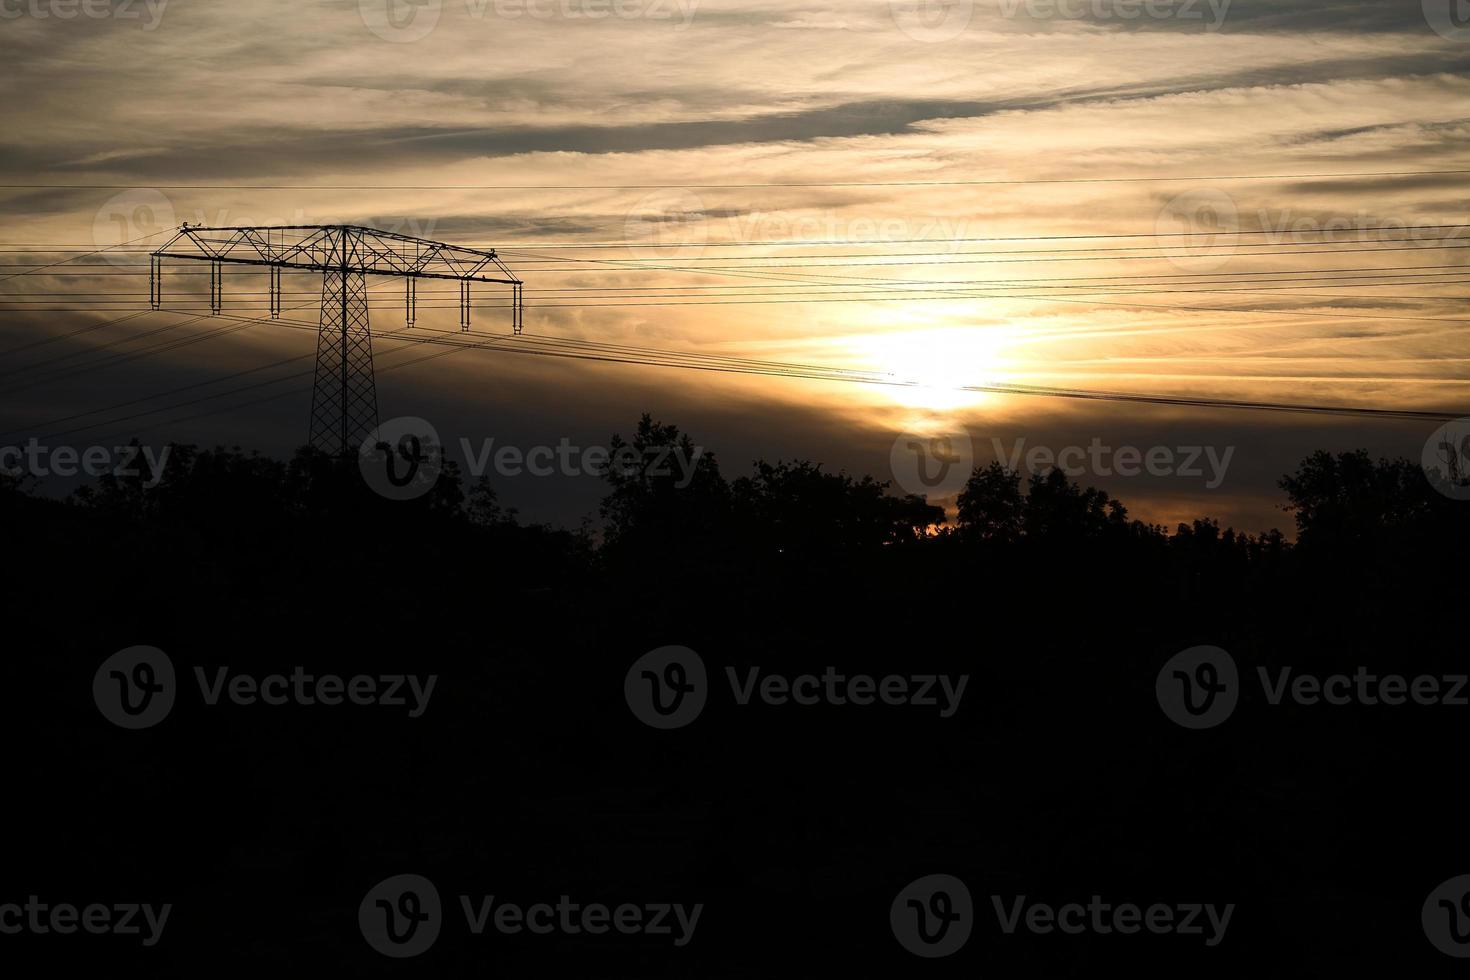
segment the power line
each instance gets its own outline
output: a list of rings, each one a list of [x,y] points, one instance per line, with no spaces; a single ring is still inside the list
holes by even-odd
[[[45,376],[21,385],[8,387],[7,392],[21,391],[43,384],[63,380],[118,363],[123,363],[238,332],[242,327],[220,326],[195,337],[168,341],[110,356],[91,363],[50,372]],[[0,378],[32,371],[37,368],[79,355],[107,349],[126,343],[193,324],[210,317],[209,313],[190,316],[189,311],[176,311],[189,319],[128,336],[104,344],[37,362],[0,374]],[[316,303],[303,303],[288,309],[302,309]],[[369,289],[379,288],[387,283],[370,286]]]
[[[155,237],[166,232],[160,231],[145,235],[111,246],[96,249],[92,251],[66,259],[59,260],[24,272],[11,274],[0,278],[1,283],[24,275],[28,275],[94,255],[100,254]]]
[[[871,239],[782,240],[658,243],[542,243],[527,245],[501,245],[502,250],[661,248],[811,247],[841,245],[881,245],[959,243],[1112,240],[1125,239],[1194,237],[1205,234],[1197,231],[1173,232],[1151,232],[1129,233],[1020,236],[930,237]],[[1466,229],[1470,224],[1459,224],[1365,226],[1340,230],[1358,233],[1382,231],[1402,232]],[[1234,236],[1295,235],[1302,233],[1268,229],[1256,230],[1222,230],[1207,232],[1212,237]],[[1321,234],[1336,234],[1341,232],[1322,228]]]
[[[1061,290],[1094,289],[1103,282],[1145,279],[1185,280],[1176,283],[1129,282],[1130,291],[1142,291],[1151,286],[1192,286],[1229,285],[1206,277],[1225,276],[1282,288],[1311,287],[1321,283],[1350,283],[1339,288],[1379,288],[1387,286],[1439,286],[1456,284],[1459,277],[1470,275],[1470,265],[1445,272],[1385,272],[1375,275],[1308,275],[1309,270],[1295,271],[1284,270],[1260,272],[1155,274],[1140,276],[1094,276],[956,280],[912,280],[913,284],[931,287],[964,284],[1000,289],[1029,289],[1044,283]],[[675,286],[576,286],[542,287],[526,291],[553,295],[544,298],[568,298],[591,293],[656,294],[690,290],[706,291],[689,295],[715,295],[708,290],[795,292],[810,286],[848,292],[880,286],[887,280],[879,279],[871,286],[807,283],[765,283],[758,285],[706,284],[686,283]],[[54,297],[67,297],[86,302],[106,302],[119,297],[137,297],[135,290],[104,292],[36,291],[21,293],[0,293],[0,303],[29,304],[55,301]],[[162,294],[182,298],[184,302],[203,303],[204,299],[196,291],[179,291]],[[447,290],[421,290],[416,294],[428,300],[449,298],[456,294]],[[232,298],[264,297],[272,294],[267,290],[231,290]],[[317,295],[315,290],[284,290],[279,295]],[[1229,291],[1247,291],[1265,286],[1246,286]],[[1357,282],[1364,279],[1400,280],[1383,282]],[[1438,266],[1404,267],[1444,269],[1452,267]],[[1306,276],[1302,278],[1283,279],[1266,277]],[[1184,291],[1147,289],[1151,292]],[[49,299],[27,299],[23,297],[45,297]],[[385,299],[377,308],[391,303]],[[858,280],[867,277],[843,277]],[[1354,270],[1324,270],[1330,272]]]
[[[1217,399],[1193,398],[1122,392],[1095,391],[1084,389],[999,384],[955,386],[954,390],[1039,395],[1058,397],[1121,401],[1194,407],[1210,407],[1332,415],[1442,421],[1456,418],[1457,414],[1449,412],[1428,412],[1352,407],[1240,401]],[[893,385],[904,387],[925,387],[915,382],[849,378],[844,380],[859,383]],[[507,338],[505,342],[497,342],[494,349],[515,351],[514,338]],[[414,342],[433,342],[456,343],[452,340],[415,336]],[[715,367],[698,367],[702,370],[723,370]],[[833,378],[812,378],[812,380],[840,380]],[[532,339],[556,339],[530,335]],[[468,346],[489,346],[484,344],[469,344]]]
[[[0,358],[25,350],[71,338],[108,326],[124,322],[145,315],[148,311],[140,310],[127,315],[106,320],[80,328],[65,334],[54,335],[11,347],[0,351]]]
[[[824,263],[779,262],[766,266],[747,266],[746,268],[768,268],[773,269],[835,267],[885,267],[1002,264],[1043,262],[1109,262],[1163,260],[1177,261],[1195,258],[1187,254],[1181,255],[1161,254],[1144,256],[1126,255],[1094,255],[1083,257],[1052,257],[1038,250],[1039,258],[935,260],[915,261]],[[1470,249],[1470,245],[1432,245],[1398,246],[1386,248],[1345,249],[1312,249],[1269,253],[1269,257],[1312,254],[1339,254],[1346,255],[1385,252],[1464,250]],[[576,262],[604,262],[620,265],[627,270],[660,267],[642,264],[653,260],[630,259],[626,260],[586,260],[546,256]],[[702,271],[729,271],[733,267],[719,266]],[[995,252],[986,254],[1026,255],[1029,253]],[[525,272],[553,271],[540,269],[526,269]],[[739,261],[739,257],[730,257],[723,261]],[[684,271],[697,272],[701,269],[689,269]],[[1213,255],[1200,257],[1214,259]]]
[[[86,189],[109,190],[146,188],[160,190],[390,190],[414,191],[447,190],[653,190],[842,187],[1002,186],[1068,184],[1283,180],[1316,180],[1470,175],[1470,169],[1440,170],[1236,175],[1187,175],[1131,177],[1040,178],[947,180],[755,182],[729,183],[630,184],[449,184],[427,185],[398,184],[296,184],[40,183],[0,183],[0,189]]]
[[[291,390],[270,395],[257,399],[160,422],[143,427],[129,430],[129,434],[134,436],[166,424],[175,425],[223,413],[253,406],[280,399],[297,393]],[[451,355],[459,351],[453,348],[448,350],[438,351],[406,362],[390,365],[381,369],[378,373],[383,374],[419,363]],[[101,441],[109,441],[121,437],[120,432],[101,437]],[[387,352],[390,356],[398,350]]]
[[[187,385],[109,406],[75,414],[39,424],[38,428],[43,428],[95,414],[111,411],[123,407],[164,397],[184,391],[228,380],[312,356],[307,354],[231,373],[208,380]],[[768,368],[778,370],[797,368],[814,371],[825,371],[836,374],[851,373],[844,370],[817,365],[790,364],[783,362],[764,361],[755,359],[727,357],[723,355],[709,355],[691,354],[690,357],[701,357],[736,367],[749,367],[753,369]],[[240,326],[212,331],[195,339],[202,340],[227,333],[231,333],[255,323],[260,323],[299,327],[303,329],[318,330],[318,325],[296,320],[267,320],[257,317],[246,317],[227,314],[219,314],[229,319],[240,322]],[[647,348],[622,347],[591,342],[580,342],[583,346],[611,350],[617,350],[627,353],[640,353],[653,356],[678,357],[682,356]],[[251,388],[298,376],[294,375],[285,378],[262,382],[244,388],[202,397],[186,404],[222,397]],[[381,335],[385,337],[407,339],[401,336],[409,328],[401,328]],[[69,430],[65,433],[53,433],[50,437],[67,434],[75,430]],[[3,436],[8,436],[23,430],[13,430]],[[149,412],[127,417],[131,418],[153,413]],[[195,317],[191,322],[196,322],[204,317]],[[96,424],[108,424],[104,421]]]
[[[1060,298],[1046,297],[1050,302],[1172,311],[1241,313],[1264,315],[1348,319],[1392,320],[1438,322],[1470,322],[1466,320],[1387,314],[1368,316],[1349,314],[1332,314],[1297,311],[1266,311],[1213,307],[1186,307],[1128,303],[1109,303],[1104,301]],[[642,266],[638,268],[656,268],[660,270],[715,275],[727,277],[793,282],[819,282],[832,279],[857,280],[867,283],[885,283],[895,285],[925,285],[925,280],[898,280],[868,276],[848,276],[832,273],[786,273],[724,270],[716,271],[675,266]],[[610,265],[624,271],[628,268],[617,260],[601,259],[576,259],[561,256],[559,261],[605,266]],[[1004,299],[1017,297],[1000,295],[985,295],[955,291],[954,295],[967,298]]]
[[[961,284],[981,284],[1010,289],[1010,284],[1063,283],[1131,280],[1184,279],[1208,282],[1218,278],[1242,278],[1269,281],[1265,277],[1288,276],[1311,276],[1323,279],[1406,278],[1465,275],[1470,266],[1448,266],[1442,263],[1430,265],[1295,269],[1271,269],[1255,271],[1190,272],[1113,275],[1078,274],[1069,276],[992,279],[927,279],[910,281],[938,285]],[[634,290],[742,288],[751,289],[780,288],[780,284],[756,286],[684,283],[678,286],[584,286],[527,287],[525,292],[563,292],[579,290]],[[67,290],[48,293],[0,293],[0,302],[7,296],[31,295],[82,296],[104,295],[137,297],[138,290],[117,291],[112,293],[83,293]],[[604,271],[625,273],[649,271],[686,271],[672,266],[628,269],[566,271],[567,275]],[[231,290],[231,296],[268,295],[266,290]],[[854,276],[844,278],[882,283],[892,281],[879,277]],[[209,276],[208,272],[177,271],[170,276]],[[699,270],[686,270],[695,273],[725,278],[726,274]],[[1383,273],[1379,275],[1328,276],[1330,273]],[[286,290],[287,293],[306,295],[317,290]],[[1421,272],[1417,270],[1451,270],[1435,273]],[[427,289],[419,295],[432,295],[436,291]],[[178,295],[196,295],[192,292],[178,291]],[[145,273],[120,273],[134,277]],[[454,291],[437,291],[450,296]],[[764,279],[771,277],[749,276]]]
[[[1015,236],[885,238],[880,239],[760,240],[705,242],[639,242],[502,244],[497,246],[501,251],[559,249],[601,249],[767,247],[809,247],[839,245],[880,245],[958,243],[1105,240],[1124,239],[1195,237],[1206,233],[1195,231],[1173,232],[1154,232],[1131,233]],[[1280,229],[1234,230],[1221,229],[1207,233],[1210,237],[1317,234],[1331,235],[1349,231],[1356,233],[1387,231],[1402,233],[1470,228],[1465,222],[1452,224],[1362,226],[1349,229],[1324,228],[1317,232],[1284,231]],[[73,246],[56,243],[0,243],[0,252],[37,252],[55,253],[70,250]],[[122,248],[123,252],[132,251],[147,253],[148,249]]]
[[[1057,302],[1084,302],[1089,305],[1130,307],[1188,311],[1209,308],[1165,306],[1150,307],[1132,303],[1107,303],[1039,294],[988,295],[970,290],[949,289],[937,290],[934,283],[923,280],[895,280],[866,276],[843,276],[832,274],[776,274],[752,270],[770,270],[871,265],[929,265],[970,263],[905,261],[895,262],[862,262],[819,264],[787,263],[778,256],[731,256],[726,261],[742,262],[779,260],[781,264],[765,266],[747,266],[745,272],[724,268],[689,268],[649,265],[647,260],[576,259],[562,256],[540,256],[557,261],[615,267],[583,271],[645,272],[649,271],[676,272],[767,280],[763,286],[722,287],[728,289],[763,289],[773,292],[784,290],[787,295],[795,295],[797,287],[806,286],[809,294],[821,288],[820,299],[779,300],[719,297],[687,301],[684,294],[665,297],[665,302],[645,303],[636,302],[543,304],[544,308],[611,306],[659,306],[732,305],[779,303],[903,301],[919,299],[1038,299]],[[466,340],[427,336],[431,331],[420,331],[417,336],[400,338],[406,343],[435,343],[449,345],[455,349],[474,348],[600,361],[747,374],[772,375],[815,380],[838,380],[856,383],[913,386],[911,382],[895,381],[890,377],[849,369],[735,358],[692,352],[620,347],[551,337],[506,338],[474,342]],[[1175,405],[1193,407],[1209,407],[1396,418],[1437,419],[1453,417],[1439,413],[1405,412],[1395,410],[1193,398],[1124,392],[1113,392],[1017,385],[962,386],[964,390]],[[1371,278],[1377,279],[1426,278],[1430,275],[1411,276],[1396,270],[1385,275],[1322,277],[1316,279],[1264,280],[1287,284],[1271,286],[1248,286],[1223,289],[1153,289],[1151,284],[1135,283],[1128,288],[1109,292],[1099,291],[1081,294],[1075,291],[1094,287],[1082,284],[1054,287],[1071,291],[1073,295],[1126,295],[1184,292],[1218,293],[1265,291],[1298,291],[1316,281]],[[77,370],[53,372],[45,380],[57,380],[120,361],[126,361],[236,332],[256,322],[270,323],[259,318],[230,318],[244,321],[235,326],[220,327],[200,335],[115,355]],[[111,421],[120,422],[250,390],[297,377],[293,375],[263,381],[181,403],[154,409]],[[1285,315],[1313,315],[1332,318],[1399,319],[1431,320],[1435,322],[1470,322],[1465,320],[1426,317],[1354,317],[1350,314],[1305,314],[1295,311],[1217,309],[1213,311]],[[1407,249],[1388,248],[1307,250],[1266,253],[1271,255],[1318,254],[1325,252],[1398,251],[1457,248],[1468,246],[1430,245]],[[1187,273],[1180,275],[1165,275],[1122,277],[1063,277],[1063,281],[1085,279],[1160,279],[1208,276],[1253,275],[1246,273]],[[111,342],[93,350],[130,342],[205,319],[201,316]],[[1345,285],[1341,288],[1379,288],[1390,286],[1454,285],[1466,280],[1439,282],[1382,282]],[[1150,246],[1102,248],[1035,250],[1039,256],[1059,252],[1117,252],[1147,250]],[[108,250],[100,249],[77,256],[6,277],[10,279],[33,274]],[[991,255],[996,254],[1028,256],[1028,252],[961,252],[955,253],[896,253],[891,257],[907,259],[913,256],[957,254]],[[1093,256],[1087,259],[1045,258],[1012,258],[1004,261],[1097,261],[1109,256]],[[1205,247],[1276,248],[1297,243],[1237,243],[1232,245]],[[594,291],[598,289],[636,289],[640,287],[562,287],[545,292]],[[851,299],[836,298],[831,294],[864,290],[869,289],[880,294]],[[258,372],[302,358],[290,358],[238,372],[234,376]],[[989,281],[989,288],[1019,289],[1029,280],[1016,280],[1009,283]],[[1178,256],[1110,256],[1119,261],[1179,257]],[[119,405],[67,417],[60,422],[115,410]],[[1253,274],[1259,283],[1264,275],[1302,275],[1301,271],[1282,271]],[[799,258],[875,258],[870,255],[839,255],[835,256],[803,256]],[[21,369],[26,371],[72,357],[73,353]],[[227,376],[184,386],[189,389],[217,383],[232,376]],[[173,393],[169,392],[132,400],[124,406],[152,400]],[[62,295],[100,297],[132,294],[83,293]],[[21,303],[42,302],[1,296],[0,302]],[[822,282],[823,279],[844,279],[858,281],[856,285]],[[1379,297],[1373,299],[1443,299],[1447,297]],[[1151,246],[1159,249],[1195,248],[1199,246]],[[43,381],[37,381],[10,390],[23,390]],[[1447,277],[1464,273],[1444,272],[1432,276]],[[111,423],[104,421],[80,428],[92,428]],[[319,329],[315,324],[299,324],[304,329]],[[296,326],[295,322],[274,321],[283,326]],[[80,333],[106,324],[97,324],[73,333]],[[665,288],[723,288],[686,286]],[[1441,266],[1419,266],[1410,268],[1445,268]],[[48,294],[12,294],[13,297]],[[1416,239],[1387,239],[1391,241],[1412,241]],[[1378,245],[1378,239],[1363,240]],[[613,297],[628,300],[637,296]],[[1216,286],[1221,284],[1206,281],[1206,285]],[[1289,298],[1328,298],[1302,296]],[[1107,236],[1109,237],[1151,237],[1141,236]],[[1355,270],[1323,270],[1334,272]]]
[[[905,289],[896,287],[883,293],[839,298],[787,299],[714,299],[706,301],[664,300],[643,302],[537,303],[535,309],[641,308],[752,305],[804,305],[838,303],[907,302],[936,302],[960,299],[1021,300],[1181,312],[1207,312],[1334,319],[1394,320],[1445,323],[1467,323],[1470,318],[1414,316],[1388,312],[1366,315],[1343,313],[1315,313],[1293,310],[1190,306],[1111,302],[1073,297],[1092,295],[1152,295],[1176,293],[1228,293],[1242,290],[1129,290],[1101,291],[1064,297],[1049,293],[1023,293],[995,294],[951,289],[941,290]],[[132,308],[93,306],[76,308],[34,308],[1,312],[50,313],[84,313],[111,312]],[[1405,297],[1364,296],[1365,299],[1400,299],[1427,300],[1456,298],[1427,296]],[[422,309],[451,309],[452,305],[419,304]],[[471,308],[481,310],[511,308],[507,306],[478,305]],[[95,367],[89,366],[61,377],[69,377]],[[130,359],[130,355],[115,355],[113,359]],[[1319,293],[1316,298],[1333,298]],[[196,318],[202,319],[211,314],[205,313]],[[1303,294],[1302,298],[1311,298],[1311,294]],[[94,366],[105,366],[110,360]]]
[[[398,338],[408,343],[446,344],[453,349],[478,349],[657,367],[672,367],[721,373],[777,375],[798,379],[820,380],[902,387],[925,387],[915,382],[897,380],[870,372],[825,373],[821,371],[766,369],[729,365],[690,352],[641,349],[647,353],[626,354],[570,339],[535,335],[468,341],[449,333],[431,337],[432,330]],[[1420,421],[1442,421],[1457,418],[1456,413],[1271,402],[1261,402],[1011,384],[953,386],[953,390],[1149,404],[1165,406],[1229,409]],[[274,379],[139,414],[141,416],[254,389],[284,379]],[[312,324],[254,319],[260,323],[314,329]],[[111,423],[103,421],[82,428],[92,428]]]
[[[1175,245],[1105,246],[1066,249],[996,250],[948,250],[931,252],[839,253],[796,256],[800,259],[863,259],[879,257],[910,258],[961,255],[1012,255],[1016,256],[1085,253],[1109,253],[1141,251],[1153,249],[1169,249],[1191,251],[1229,249],[1233,250],[1285,248],[1300,245],[1318,245],[1389,244],[1407,242],[1439,242],[1445,239],[1406,237],[1395,238],[1362,237],[1329,241],[1188,243]],[[679,260],[685,262],[786,261],[786,256],[740,255],[687,257]],[[665,261],[657,258],[631,258],[617,261],[640,263]],[[521,254],[530,250],[501,247],[504,254]],[[1211,238],[1218,237],[1213,233],[1200,233],[1198,237]],[[528,258],[541,259],[557,257],[528,255]],[[1374,251],[1374,249],[1351,249],[1347,251]],[[1267,253],[1272,254],[1297,254],[1293,253]]]

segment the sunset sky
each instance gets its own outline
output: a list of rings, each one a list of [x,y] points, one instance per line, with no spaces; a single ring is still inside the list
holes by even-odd
[[[647,412],[686,429],[737,477],[756,456],[811,459],[889,480],[891,449],[903,433],[968,434],[977,464],[1016,446],[1235,447],[1227,478],[1088,476],[1146,519],[1170,522],[1206,514],[1251,531],[1287,526],[1274,480],[1317,447],[1418,457],[1433,424],[1090,402],[953,390],[954,386],[1012,383],[1229,399],[1469,412],[1469,176],[1470,162],[1470,26],[1455,28],[1451,0],[1165,2],[656,0],[88,1],[0,0],[0,39],[10,83],[0,144],[5,350],[147,309],[146,252],[178,225],[359,224],[497,250],[527,283],[527,334],[879,371],[910,387],[705,373],[470,350],[392,371],[427,351],[382,340],[377,349],[379,415],[425,417],[447,440],[522,445],[603,442]],[[196,321],[206,280],[171,266],[163,309],[5,355],[0,441],[232,443],[282,456],[305,440],[313,332],[265,322],[162,349],[235,322]],[[603,492],[595,478],[498,479],[503,498],[526,518],[575,525]],[[226,271],[226,312],[264,315],[264,275]],[[453,285],[420,289],[420,329],[457,329]],[[403,327],[401,282],[373,283],[375,332]],[[476,333],[509,333],[505,294],[477,289]],[[287,315],[315,321],[317,280],[287,275]],[[76,255],[137,239],[138,245],[82,260]],[[4,277],[72,257],[46,274]]]

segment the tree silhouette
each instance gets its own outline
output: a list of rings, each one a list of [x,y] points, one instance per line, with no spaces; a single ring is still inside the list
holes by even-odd
[[[1239,924],[1206,962],[1195,944],[1001,943],[985,954],[1017,975],[1054,956],[1057,976],[1083,975],[1111,956],[1151,974],[1238,975],[1267,961],[1310,973],[1324,957],[1361,958],[1355,938],[1392,913],[1410,923],[1427,874],[1443,875],[1443,834],[1425,833],[1425,814],[1452,814],[1458,710],[1276,710],[1249,696],[1218,731],[1178,733],[1153,702],[1160,666],[1192,644],[1220,645],[1235,658],[1243,682],[1277,665],[1328,673],[1464,673],[1460,608],[1470,505],[1438,494],[1412,463],[1317,452],[1281,480],[1297,535],[1243,533],[1205,515],[1168,529],[1131,519],[1121,502],[1056,470],[1027,477],[994,463],[970,473],[950,529],[940,508],[868,476],[826,471],[817,461],[757,461],[730,482],[690,435],[645,415],[605,472],[604,537],[518,523],[487,476],[466,486],[454,465],[423,498],[390,502],[368,489],[356,464],[304,450],[283,461],[233,449],[174,446],[163,473],[107,476],[58,501],[13,478],[0,485],[13,573],[8,584],[9,715],[19,743],[45,747],[10,758],[12,785],[31,787],[40,768],[65,760],[59,785],[30,801],[32,845],[11,856],[15,881],[52,881],[59,854],[79,853],[76,882],[103,873],[118,896],[218,895],[243,914],[191,916],[162,954],[190,964],[222,947],[253,966],[293,954],[308,972],[377,967],[352,932],[352,910],[388,855],[411,852],[431,879],[484,878],[519,894],[710,899],[709,931],[677,959],[679,975],[757,974],[770,954],[751,934],[798,946],[814,935],[837,970],[854,975],[901,973],[887,931],[855,929],[931,859],[976,864],[986,888],[1031,886],[1059,895],[1188,896],[1241,902]],[[101,655],[140,642],[165,648],[186,681],[195,667],[443,675],[432,711],[414,722],[370,709],[228,711],[181,706],[157,731],[117,741],[86,696]],[[739,708],[724,694],[687,731],[650,733],[626,708],[621,688],[630,663],[660,645],[687,645],[703,656],[713,686],[726,670],[972,676],[964,708],[949,720],[913,707]],[[661,975],[657,950],[619,960],[589,937],[558,952],[572,972]],[[432,953],[447,975],[483,971],[484,946],[444,942]],[[505,943],[495,953],[513,973],[545,964],[543,947]],[[325,909],[345,909],[346,933],[323,925]],[[271,913],[269,944],[249,909]],[[976,844],[978,814],[995,846]],[[312,900],[281,903],[282,887]],[[807,910],[772,920],[770,907]]]

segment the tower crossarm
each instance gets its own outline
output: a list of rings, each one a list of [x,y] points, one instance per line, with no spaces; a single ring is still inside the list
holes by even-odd
[[[471,282],[510,285],[512,335],[521,336],[524,322],[524,285],[492,250],[464,247],[353,225],[207,227],[185,224],[164,246],[151,254],[149,276],[151,309],[162,309],[164,258],[202,261],[210,263],[210,311],[220,315],[223,304],[223,270],[225,263],[269,268],[270,318],[281,318],[281,269],[307,270],[322,273],[321,308],[309,439],[312,446],[340,458],[354,454],[377,429],[378,416],[366,276],[392,276],[404,279],[405,329],[414,328],[417,279],[458,280],[461,331],[471,331]]]
[[[310,270],[521,285],[521,280],[504,264],[495,251],[458,246],[360,226],[348,225],[312,226],[258,226],[212,227],[184,225],[174,237],[152,254],[157,259],[167,258]]]

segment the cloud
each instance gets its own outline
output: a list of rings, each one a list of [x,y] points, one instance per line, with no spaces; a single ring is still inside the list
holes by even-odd
[[[447,0],[437,29],[417,43],[384,42],[365,27],[356,3],[169,4],[156,31],[119,21],[3,21],[13,93],[0,134],[0,183],[122,185],[0,191],[10,241],[75,251],[9,253],[16,270],[152,233],[177,223],[370,223],[445,240],[500,247],[528,282],[528,331],[621,344],[908,371],[932,366],[1037,384],[1359,404],[1468,407],[1460,291],[1410,278],[1408,266],[1467,267],[1454,251],[1396,252],[1386,241],[1303,255],[1324,229],[1470,221],[1459,177],[1202,181],[1209,176],[1463,169],[1470,130],[1470,49],[1433,34],[1414,3],[1235,0],[1218,32],[1178,19],[1005,17],[1002,3],[981,3],[965,32],[940,44],[915,40],[882,2],[704,0],[685,29],[668,20],[494,17],[493,9]],[[1356,444],[1417,456],[1414,428],[930,393],[466,353],[380,375],[383,412],[433,416],[442,431],[540,441],[626,430],[646,408],[696,431],[737,475],[755,454],[813,458],[882,476],[893,436],[915,417],[950,417],[975,429],[1056,441],[1079,433],[1138,444],[1212,440],[1242,447],[1229,486],[1209,497],[1171,482],[1108,485],[1142,516],[1214,511],[1258,529],[1273,521],[1274,480],[1307,450]],[[313,331],[261,324],[169,349],[168,314],[73,333],[147,301],[142,254],[116,252],[93,272],[11,279],[3,318],[16,343],[72,335],[14,357],[14,368],[43,378],[43,359],[64,354],[78,367],[130,350],[134,356],[0,399],[1,424],[24,429],[85,410],[152,398],[98,415],[104,421],[276,376],[260,366],[313,351]],[[104,427],[286,451],[301,439],[306,388],[282,380],[286,398],[252,405],[244,393]],[[1275,247],[1208,251],[1210,226],[1169,223],[1171,202],[1201,192]],[[594,506],[599,487],[504,486],[507,501],[541,518],[573,521]],[[231,269],[225,288],[231,311],[261,312],[261,277]],[[451,299],[426,297],[418,329],[458,330]],[[385,288],[372,316],[382,332],[402,324],[401,295]],[[485,293],[476,331],[506,333],[503,299]],[[170,269],[171,304],[199,303],[203,282]],[[313,318],[310,277],[296,277],[303,319]],[[181,340],[226,326],[208,319],[176,331]],[[57,296],[78,312],[23,313]],[[661,248],[550,249],[609,242]],[[722,242],[834,242],[723,248]],[[1311,288],[1261,290],[1296,276]],[[1365,267],[1404,275],[1353,280]],[[1149,182],[1038,183],[1118,177]]]

